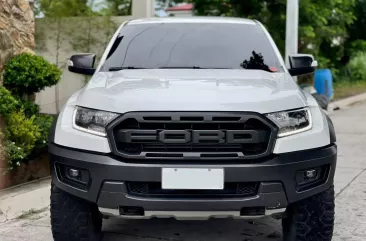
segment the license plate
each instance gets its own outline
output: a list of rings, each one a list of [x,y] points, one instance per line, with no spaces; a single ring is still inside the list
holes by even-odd
[[[206,168],[162,168],[162,189],[199,190],[222,190],[224,187],[224,170],[217,168],[210,169]]]

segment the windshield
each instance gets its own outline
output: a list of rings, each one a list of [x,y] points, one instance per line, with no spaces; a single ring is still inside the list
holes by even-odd
[[[111,50],[102,68],[102,71],[115,71],[123,69],[145,68],[149,69],[166,68],[170,68],[241,69],[258,69],[275,72],[281,71],[281,66],[273,49],[263,30],[260,26],[253,24],[206,23],[150,23],[148,24],[136,24],[128,25],[122,29]]]

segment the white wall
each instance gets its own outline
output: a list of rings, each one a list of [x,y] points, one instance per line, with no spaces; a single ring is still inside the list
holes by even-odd
[[[99,59],[103,53],[106,46],[109,42],[111,37],[120,25],[121,23],[133,17],[80,17],[69,17],[71,18],[52,19],[48,18],[36,20],[36,32],[35,36],[36,44],[36,54],[42,56],[50,62],[55,64],[62,69],[62,77],[59,83],[55,86],[46,89],[37,94],[36,99],[36,103],[40,105],[41,112],[46,113],[54,114],[58,113],[69,97],[75,92],[83,87],[88,80],[85,76],[72,73],[67,70],[67,61],[74,53],[84,53],[88,52],[95,53]]]

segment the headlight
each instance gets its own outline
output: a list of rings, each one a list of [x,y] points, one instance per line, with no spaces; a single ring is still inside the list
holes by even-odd
[[[76,107],[73,117],[73,127],[78,130],[90,133],[95,135],[102,136],[106,136],[106,126],[118,116],[118,114],[104,111],[96,110],[80,107]]]
[[[311,113],[309,109],[310,108],[305,108],[301,109],[288,111],[285,111],[267,114],[266,116],[276,124],[279,128],[278,137],[282,137],[291,135],[306,131],[311,129],[312,127],[312,122]]]

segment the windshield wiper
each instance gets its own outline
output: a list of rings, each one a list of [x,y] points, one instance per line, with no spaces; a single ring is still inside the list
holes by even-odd
[[[126,67],[111,67],[107,69],[110,71],[118,71],[126,69],[146,69],[141,67],[128,66]]]

